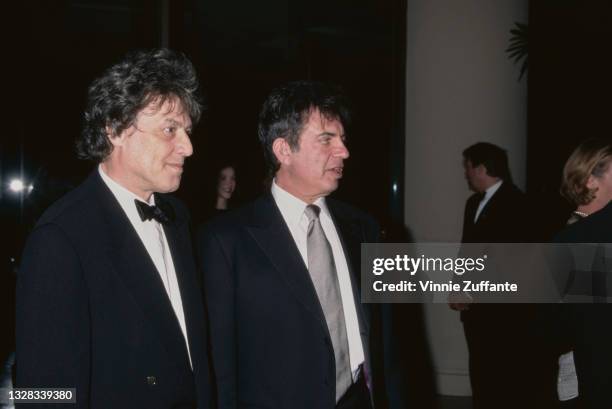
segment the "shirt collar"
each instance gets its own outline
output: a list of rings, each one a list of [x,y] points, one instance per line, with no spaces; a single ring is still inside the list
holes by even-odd
[[[98,171],[103,181],[111,191],[119,203],[122,208],[127,214],[130,219],[141,220],[133,200],[137,200],[151,205],[155,205],[154,194],[151,195],[148,203],[146,202],[114,180],[104,172],[101,165],[98,166]]]
[[[500,180],[494,184],[487,189],[486,189],[484,198],[483,199],[483,200],[487,200],[491,198],[497,191],[499,189],[503,182],[503,180]]]
[[[308,204],[300,199],[291,194],[276,184],[276,180],[273,181],[271,189],[271,193],[283,217],[288,224],[299,225],[304,213],[305,209]],[[319,197],[313,204],[317,205],[321,209],[321,213],[329,216],[329,211],[324,197]]]

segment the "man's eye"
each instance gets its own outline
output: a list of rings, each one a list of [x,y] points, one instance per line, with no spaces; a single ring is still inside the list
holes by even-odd
[[[163,130],[165,134],[170,135],[174,135],[175,131],[176,133],[176,128],[174,127],[167,127]]]

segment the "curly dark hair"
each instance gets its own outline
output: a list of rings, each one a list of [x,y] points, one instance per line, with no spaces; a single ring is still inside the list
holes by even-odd
[[[177,98],[188,112],[195,127],[203,109],[197,94],[198,82],[194,67],[185,55],[168,49],[139,50],[128,54],[123,60],[106,70],[102,76],[93,81],[88,90],[87,105],[84,114],[84,123],[81,135],[76,142],[77,154],[79,158],[101,162],[106,159],[112,150],[107,129],[114,135],[118,135],[133,124],[139,112],[153,102],[159,103],[160,107],[166,100]]]
[[[350,115],[349,102],[339,87],[331,84],[313,81],[297,81],[290,82],[275,89],[271,92],[265,101],[259,116],[258,136],[263,149],[270,176],[275,174],[280,165],[272,149],[273,142],[278,138],[284,138],[294,152],[299,148],[299,137],[303,127],[313,110],[318,110],[322,116],[329,120],[339,120],[345,129],[350,125]]]

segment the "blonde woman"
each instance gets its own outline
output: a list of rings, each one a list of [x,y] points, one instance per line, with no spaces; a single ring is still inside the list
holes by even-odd
[[[575,208],[567,223],[572,224],[604,208],[612,199],[612,146],[610,141],[602,139],[589,139],[578,146],[569,157],[564,167],[561,193]],[[584,400],[579,398],[578,378],[574,358],[574,346],[570,346],[569,351],[559,356],[558,393],[561,408],[578,408]],[[579,383],[583,384],[585,380],[581,378]]]
[[[561,194],[576,207],[567,223],[570,224],[595,212],[606,206],[612,198],[612,168],[610,164],[612,160],[612,146],[610,141],[602,139],[589,139],[578,146],[567,160],[563,172],[563,179],[561,187]]]

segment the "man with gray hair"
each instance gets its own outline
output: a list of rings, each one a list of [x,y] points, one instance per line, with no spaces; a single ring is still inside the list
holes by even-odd
[[[27,241],[17,287],[17,316],[16,343],[17,388],[74,388],[75,403],[57,404],[53,407],[88,408],[160,408],[209,408],[209,392],[206,323],[190,242],[187,211],[179,201],[165,194],[178,190],[185,161],[193,152],[190,135],[202,112],[196,93],[198,85],[194,67],[184,55],[165,49],[132,53],[109,69],[90,86],[84,120],[84,130],[77,144],[79,157],[97,162],[97,167],[82,184],[50,207],[40,219]],[[47,407],[44,400],[26,407]]]

